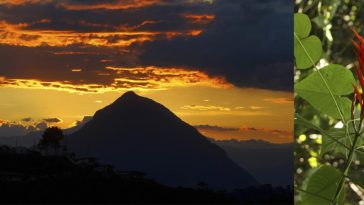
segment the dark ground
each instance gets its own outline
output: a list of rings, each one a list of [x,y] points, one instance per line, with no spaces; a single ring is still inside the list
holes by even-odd
[[[5,147],[3,146],[0,152],[0,192],[1,194],[0,203],[106,203],[184,203],[227,204],[233,204],[237,203],[252,204],[259,204],[263,203],[276,204],[293,204],[293,193],[292,188],[274,188],[268,185],[246,188],[234,191],[234,193],[217,192],[209,189],[207,184],[201,183],[197,189],[185,188],[173,188],[162,185],[150,179],[144,178],[142,173],[136,172],[120,172],[116,171],[110,166],[104,166],[100,165],[92,159],[85,160],[88,162],[82,162],[74,157],[47,157],[35,152],[30,152],[26,154],[19,154],[13,153],[12,148]]]

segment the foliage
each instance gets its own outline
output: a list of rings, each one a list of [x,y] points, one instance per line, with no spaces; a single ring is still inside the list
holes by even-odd
[[[48,127],[44,132],[42,136],[42,138],[40,142],[41,145],[49,145],[58,146],[60,145],[60,141],[64,138],[63,130],[57,127]]]
[[[360,181],[363,181],[363,169],[361,165],[363,140],[362,136],[361,121],[363,117],[359,89],[354,93],[353,85],[357,84],[352,72],[355,63],[354,46],[352,46],[353,35],[350,28],[354,28],[360,32],[362,28],[364,13],[360,8],[363,3],[359,1],[341,1],[331,0],[301,1],[297,0],[295,8],[296,12],[294,19],[295,90],[295,167],[297,168],[295,176],[295,188],[296,192],[295,203],[300,204],[357,204],[359,200],[364,200],[362,188]],[[359,70],[358,77],[363,76]],[[360,46],[362,44],[358,38]],[[361,54],[361,50],[356,51]]]

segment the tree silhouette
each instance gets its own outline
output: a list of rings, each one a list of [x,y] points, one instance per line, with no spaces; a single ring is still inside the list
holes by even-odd
[[[54,147],[56,154],[60,145],[60,141],[64,138],[63,130],[58,127],[48,127],[44,132],[41,139],[40,144],[43,147],[45,147],[47,152],[49,147],[52,146]]]

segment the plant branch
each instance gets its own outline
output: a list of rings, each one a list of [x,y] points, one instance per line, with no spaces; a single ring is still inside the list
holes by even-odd
[[[356,149],[356,145],[358,140],[360,136],[360,132],[362,125],[363,118],[361,117],[360,120],[358,127],[358,129],[355,129],[356,133],[355,134],[354,140],[351,146],[350,152],[345,165],[344,171],[341,177],[337,191],[336,191],[334,199],[332,203],[334,205],[336,205],[340,194],[343,189],[345,183],[345,179],[348,174],[350,168],[354,155]],[[362,109],[361,112],[361,116],[362,116],[364,109]]]
[[[359,128],[359,132],[357,131],[356,130],[354,140],[350,148],[348,157],[345,166],[344,170],[340,179],[338,187],[335,194],[334,199],[330,202],[332,202],[332,205],[336,205],[340,194],[345,184],[345,177],[349,171],[350,166],[354,155],[356,144],[360,135],[361,126],[362,122],[362,118],[360,119]],[[303,49],[306,55],[312,64],[314,68],[318,73],[320,77],[325,85],[330,95],[333,100],[338,111],[341,119],[346,128],[348,126],[347,125],[346,121],[342,112],[342,108],[339,105],[328,84],[323,76],[321,72],[317,67],[315,63],[312,59],[310,55],[303,44],[300,39],[297,35],[298,34],[294,33],[295,38]],[[348,134],[347,129],[345,132],[346,137],[351,137]]]
[[[328,137],[334,141],[338,144],[342,146],[348,150],[350,150],[350,147],[349,147],[338,140],[334,137],[327,133],[326,131],[315,125],[301,116],[297,114],[296,113],[295,117],[298,118],[308,124],[310,124],[310,126],[314,129],[315,129],[321,133],[322,134]]]

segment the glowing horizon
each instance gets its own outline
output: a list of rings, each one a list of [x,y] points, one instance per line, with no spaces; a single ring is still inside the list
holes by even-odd
[[[279,28],[292,25],[285,19],[292,14],[289,5],[268,2],[260,4],[250,2],[241,6],[238,1],[234,2],[218,0],[187,0],[177,1],[155,0],[102,1],[10,0],[0,0],[0,95],[0,136],[6,133],[26,131],[40,126],[55,125],[65,128],[71,127],[87,116],[91,116],[99,109],[111,103],[129,89],[163,104],[184,121],[198,128],[201,133],[216,139],[261,139],[278,143],[293,142],[293,122],[292,63],[290,34]],[[270,30],[270,36],[278,37],[274,42],[264,34],[267,24],[280,25]],[[270,7],[269,13],[264,9]]]

